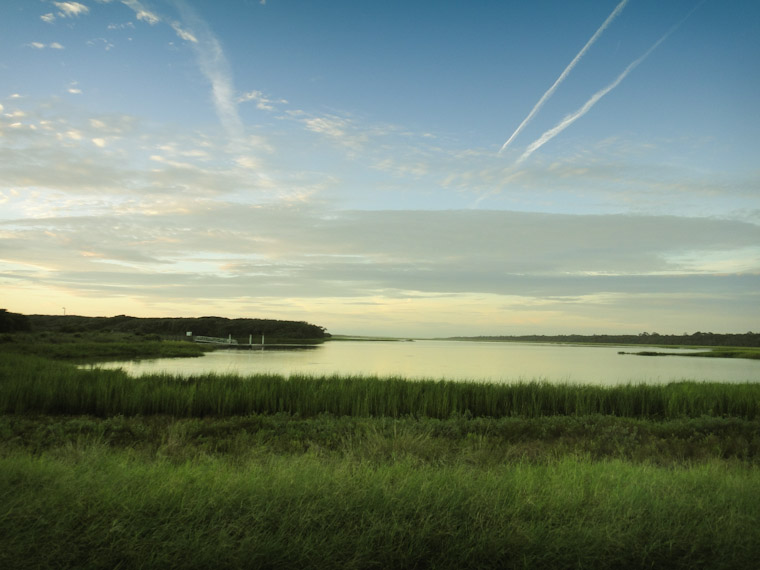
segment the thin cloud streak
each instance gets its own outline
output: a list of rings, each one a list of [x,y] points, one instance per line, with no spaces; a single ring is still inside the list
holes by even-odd
[[[184,31],[184,33],[193,38],[192,45],[196,52],[201,71],[211,85],[213,101],[219,120],[230,138],[236,140],[242,139],[244,129],[238,113],[234,87],[230,67],[220,43],[209,27],[184,0],[175,0],[175,4],[181,15],[184,22],[188,24],[195,33]],[[184,39],[189,39],[183,35],[179,35]]]
[[[526,151],[521,155],[515,165],[519,165],[538,149],[559,134],[573,123],[584,115],[602,98],[620,84],[625,77],[642,62],[663,42],[687,20],[699,6],[703,4],[705,0],[702,0],[683,18],[673,26],[641,56],[630,64],[625,69],[614,81],[604,88],[595,93],[581,108],[564,118],[558,125],[547,131],[538,139],[529,145]]]
[[[220,43],[209,27],[184,0],[174,0],[173,4],[180,13],[184,22],[189,23],[194,33],[182,27],[179,22],[173,21],[167,22],[181,39],[191,43],[197,55],[201,72],[211,85],[213,100],[217,115],[229,137],[235,140],[241,140],[243,133],[242,122],[238,114],[234,93],[232,74]],[[147,10],[139,0],[122,0],[122,3],[134,11],[138,20],[143,20],[153,25],[163,21],[161,17]]]
[[[160,18],[155,14],[149,11],[143,6],[139,0],[122,0],[122,3],[132,9],[135,13],[138,20],[145,21],[151,26],[160,22]]]
[[[501,154],[532,119],[570,73],[580,60],[606,29],[625,7],[629,0],[622,0],[575,57],[568,65],[550,88],[544,94],[526,117],[506,142],[502,146],[498,153]]]

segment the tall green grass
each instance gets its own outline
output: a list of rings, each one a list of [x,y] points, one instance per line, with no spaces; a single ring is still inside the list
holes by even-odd
[[[12,414],[0,415],[0,455],[22,451],[35,456],[58,449],[85,449],[99,446],[128,451],[136,458],[151,460],[159,457],[180,464],[201,458],[218,457],[243,462],[272,455],[293,456],[308,454],[327,459],[379,465],[403,459],[419,465],[443,466],[463,463],[475,467],[490,467],[517,462],[547,463],[562,457],[582,456],[592,460],[621,459],[635,463],[678,466],[720,460],[760,468],[760,420],[703,417],[660,421],[604,416],[555,416],[536,418],[467,418],[460,415],[445,419],[378,418],[324,415],[306,418],[284,414],[259,414],[222,418],[175,418],[165,415],[108,417]]]
[[[734,569],[755,568],[760,555],[760,472],[713,462],[676,470],[614,461],[591,462],[577,456],[542,465],[520,463],[477,470],[464,464],[430,467],[404,460],[378,465],[324,460],[311,455],[268,458],[237,464],[214,458],[178,465],[163,461],[143,462],[128,453],[97,448],[63,449],[38,456],[12,455],[0,459],[0,567],[18,570],[29,568],[432,568],[591,568]]]
[[[682,383],[604,387],[525,382],[509,385],[375,378],[206,375],[188,379],[162,375],[132,378],[120,370],[84,369],[32,355],[0,354],[0,568],[458,568],[590,568],[753,569],[760,558],[760,384]]]
[[[70,365],[22,355],[0,355],[0,413],[90,414],[99,416],[149,414],[167,414],[179,417],[225,416],[281,412],[309,416],[327,413],[336,415],[445,418],[459,414],[475,417],[528,417],[601,414],[625,417],[658,419],[707,416],[730,416],[748,419],[760,418],[760,383],[731,384],[682,382],[665,385],[634,384],[606,387],[531,382],[496,384],[390,378],[320,377],[261,375],[244,378],[228,375],[204,375],[187,379],[165,375],[151,375],[134,379],[119,370],[80,370]]]

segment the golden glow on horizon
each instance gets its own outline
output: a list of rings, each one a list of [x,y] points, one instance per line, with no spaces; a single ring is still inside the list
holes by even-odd
[[[39,285],[31,287],[6,286],[3,290],[2,309],[27,314],[63,314],[64,306],[68,315],[96,316],[175,317],[221,316],[231,318],[260,318],[305,321],[325,327],[330,333],[428,337],[509,334],[632,333],[655,329],[664,334],[676,334],[691,329],[690,323],[675,316],[666,327],[652,324],[670,301],[663,296],[604,294],[552,299],[488,294],[427,295],[413,291],[402,297],[371,296],[367,297],[264,298],[239,297],[222,300],[203,298],[170,301],[149,297],[149,290],[142,289],[143,294],[116,291],[110,296],[99,293]],[[726,323],[728,333],[732,323]]]

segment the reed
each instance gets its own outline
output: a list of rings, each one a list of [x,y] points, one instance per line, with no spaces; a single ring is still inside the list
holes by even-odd
[[[307,418],[282,414],[257,414],[220,418],[176,418],[164,415],[107,417],[16,414],[0,415],[0,455],[24,451],[34,456],[58,449],[86,449],[104,446],[110,449],[128,451],[134,458],[170,460],[178,465],[211,457],[243,462],[267,456],[296,456],[308,454],[331,460],[349,461],[379,465],[403,459],[418,465],[443,466],[463,463],[475,467],[490,467],[517,462],[550,463],[561,457],[585,457],[594,461],[613,459],[675,467],[719,460],[760,467],[760,420],[704,417],[657,421],[609,416],[553,416],[537,418],[470,418],[458,415],[446,419],[382,418],[323,415]]]
[[[414,417],[445,418],[459,414],[475,417],[537,417],[561,415],[579,416],[597,414],[636,418],[660,419],[707,416],[755,419],[760,417],[760,383],[737,384],[682,382],[660,385],[635,384],[607,387],[529,382],[502,384],[432,380],[411,381],[399,378],[327,377],[260,375],[248,377],[208,374],[187,379],[168,375],[151,375],[132,379],[120,370],[78,369],[72,365],[24,355],[0,354],[0,413],[90,414],[98,416],[167,414],[179,417],[230,416],[258,413],[272,414],[282,412],[310,417],[325,413],[363,417]]]
[[[461,464],[433,467],[402,460],[380,464],[325,460],[312,455],[267,457],[238,464],[213,457],[177,465],[164,460],[143,461],[129,453],[95,447],[61,449],[39,455],[11,454],[0,458],[0,495],[3,507],[0,523],[0,565],[5,568],[114,568],[118,567],[195,568],[607,568],[730,569],[755,567],[760,553],[760,471],[712,462],[676,469],[614,461],[592,462],[583,457],[566,457],[547,464],[516,463],[480,469]]]

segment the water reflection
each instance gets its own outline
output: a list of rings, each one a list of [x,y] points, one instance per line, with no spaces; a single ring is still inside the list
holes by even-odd
[[[263,351],[254,344],[253,349],[216,351],[199,358],[167,359],[112,363],[99,366],[120,367],[134,376],[156,372],[189,375],[213,372],[247,375],[258,373],[322,375],[362,375],[500,382],[543,380],[558,382],[611,385],[629,382],[661,383],[679,380],[733,382],[760,381],[760,361],[738,359],[690,358],[676,356],[648,357],[617,354],[631,347],[562,345],[552,344],[437,341],[397,342],[331,341],[320,345],[273,351],[268,345]],[[691,352],[696,350],[682,348],[680,352]]]

